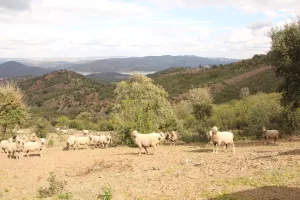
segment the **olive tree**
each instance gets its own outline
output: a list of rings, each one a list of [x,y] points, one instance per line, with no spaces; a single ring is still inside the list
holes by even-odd
[[[281,103],[286,106],[291,106],[292,110],[300,107],[300,18],[295,22],[291,23],[287,23],[283,28],[273,28],[270,33],[270,35],[272,42],[271,50],[268,55],[272,66],[275,67],[276,73],[279,77],[280,76],[284,77],[284,82],[281,88],[283,93]]]
[[[161,86],[155,85],[151,79],[141,74],[136,73],[132,75],[128,81],[123,81],[118,83],[115,91],[116,95],[116,99],[112,114],[112,119],[117,129],[122,130],[126,129],[131,130],[135,129],[142,133],[154,131],[161,129],[167,129],[176,126],[176,118],[174,114],[170,103],[167,98],[168,94]]]

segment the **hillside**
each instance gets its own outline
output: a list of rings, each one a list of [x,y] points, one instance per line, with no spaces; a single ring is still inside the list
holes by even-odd
[[[95,73],[87,75],[85,76],[88,78],[97,81],[110,83],[108,82],[117,82],[122,80],[126,80],[128,79],[130,75],[126,74],[122,74],[117,72],[104,72],[102,73]]]
[[[215,65],[232,63],[238,61],[235,59],[215,58],[211,58],[192,56],[171,56],[168,55],[164,56],[153,56],[139,57],[119,58],[115,58],[99,60],[93,62],[75,65],[67,69],[74,71],[95,72],[112,72],[110,71],[119,72],[142,71],[159,71],[167,69],[171,67],[197,67],[200,65],[204,66],[209,65]]]
[[[75,115],[83,111],[104,112],[108,106],[108,102],[111,102],[113,95],[114,86],[110,84],[100,83],[86,78],[82,75],[71,71],[64,70],[60,70],[45,75],[41,77],[32,78],[19,83],[19,85],[25,92],[28,99],[27,101],[29,105],[39,110],[48,111],[52,113],[64,113],[70,115],[74,114]]]
[[[267,92],[272,92],[276,90],[282,81],[282,79],[276,77],[272,67],[268,66],[268,59],[267,55],[256,55],[252,58],[225,65],[220,65],[219,67],[207,68],[174,68],[148,75],[149,77],[153,79],[155,83],[163,86],[170,95],[171,100],[177,100],[184,99],[187,91],[192,88],[209,86],[212,90],[214,94],[215,103],[221,103],[229,100],[238,98],[240,88],[245,87],[249,87],[251,93],[254,93],[258,91]]]
[[[49,70],[37,67],[29,67],[25,65],[18,62],[12,61],[7,61],[9,62],[2,63],[0,66],[0,78],[6,78],[31,75],[37,76],[38,75],[42,75],[51,72],[51,70]]]

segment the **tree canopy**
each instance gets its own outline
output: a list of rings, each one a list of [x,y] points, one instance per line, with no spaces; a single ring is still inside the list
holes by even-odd
[[[11,83],[7,83],[0,85],[0,124],[4,129],[4,133],[6,133],[7,128],[16,124],[22,124],[29,116],[28,110],[24,102],[24,95],[22,92],[15,84]]]
[[[283,93],[282,100],[282,104],[286,106],[291,105],[291,108],[300,108],[300,17],[297,22],[292,23],[288,23],[282,28],[273,28],[270,34],[272,41],[271,51],[269,53],[271,65],[275,67],[277,75],[284,77],[284,82],[281,88]]]
[[[113,112],[112,116],[114,123],[118,125],[118,129],[135,129],[142,133],[145,133],[162,129],[165,130],[175,125],[176,123],[176,118],[174,114],[170,103],[167,99],[168,95],[166,91],[161,87],[153,84],[151,79],[141,74],[135,73],[130,78],[127,82],[123,81],[118,83],[115,90],[116,96],[116,103],[113,108]]]

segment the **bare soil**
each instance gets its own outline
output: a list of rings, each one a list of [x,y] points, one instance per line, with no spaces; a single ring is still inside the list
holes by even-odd
[[[156,155],[152,155],[153,149],[149,149],[149,155],[138,156],[138,149],[127,147],[114,147],[107,149],[81,149],[73,151],[62,151],[62,145],[50,148],[45,147],[42,158],[34,154],[29,158],[25,157],[20,160],[8,159],[5,154],[0,153],[0,199],[6,200],[21,199],[37,199],[39,186],[47,186],[47,179],[51,171],[59,178],[57,179],[67,181],[66,190],[72,193],[73,199],[97,199],[102,193],[102,188],[109,185],[113,195],[113,199],[233,199],[280,199],[287,200],[300,199],[300,142],[283,140],[274,145],[264,145],[261,141],[237,143],[235,156],[230,151],[225,153],[222,147],[217,155],[212,154],[212,146],[208,144],[178,145],[177,146],[161,145]],[[48,199],[59,199],[55,197]]]

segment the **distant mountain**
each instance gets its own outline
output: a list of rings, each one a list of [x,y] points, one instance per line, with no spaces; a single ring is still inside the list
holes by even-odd
[[[6,78],[22,76],[31,75],[35,76],[38,75],[42,75],[50,72],[51,70],[44,69],[37,67],[29,67],[25,65],[15,61],[10,61],[0,64],[0,78]]]
[[[167,69],[173,67],[197,67],[200,65],[204,66],[211,65],[229,64],[238,61],[237,59],[216,58],[212,58],[192,56],[174,56],[167,55],[163,56],[154,56],[140,57],[118,58],[104,59],[95,61],[90,63],[78,64],[67,69],[74,71],[97,72],[112,72],[110,71],[119,72],[144,71],[159,71]]]
[[[126,74],[122,74],[117,72],[104,72],[102,73],[95,73],[87,75],[86,76],[87,78],[97,81],[106,82],[110,83],[108,82],[115,82],[123,80],[127,80],[128,79],[130,75]]]

